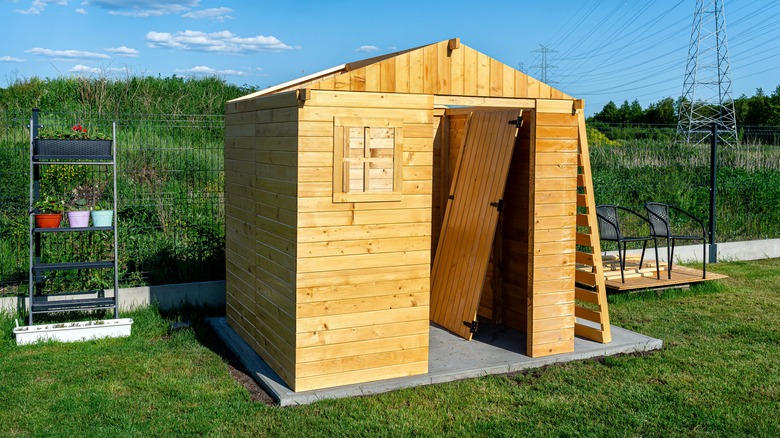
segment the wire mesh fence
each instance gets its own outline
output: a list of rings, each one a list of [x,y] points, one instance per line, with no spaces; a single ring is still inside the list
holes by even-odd
[[[125,115],[117,118],[118,205],[120,282],[123,287],[224,279],[224,223],[223,118],[219,115]],[[652,201],[674,204],[709,222],[709,146],[683,146],[674,143],[674,127],[590,124],[589,133],[596,200],[600,204],[616,204],[641,210],[644,203]],[[721,242],[780,237],[780,127],[746,127],[740,129],[742,142],[736,147],[718,149],[717,240]],[[30,115],[0,111],[0,294],[26,290],[28,263],[29,132]],[[41,114],[41,124],[52,129],[69,129],[76,123],[108,134],[113,118],[84,114]],[[96,177],[71,170],[48,175],[58,188],[51,195],[67,197],[69,191],[93,182]]]
[[[117,122],[117,186],[120,280],[122,287],[224,279],[224,228],[223,119],[221,115],[124,115],[114,118],[89,114],[54,114],[41,112],[40,124],[50,131],[67,131],[78,123],[92,133],[96,130],[110,136],[112,120]],[[14,293],[16,289],[25,290],[28,273],[29,133],[30,114],[0,113],[0,259],[0,287],[3,293]],[[109,199],[114,194],[103,192],[109,188],[97,174],[106,170],[102,166],[52,166],[41,171],[41,196],[49,196],[68,201],[75,191],[88,189],[99,192],[95,197]],[[72,245],[63,236],[61,246]]]
[[[695,146],[675,143],[675,126],[599,125],[591,124],[589,136],[596,200],[597,204],[617,204],[642,210],[645,202],[660,202],[674,204],[693,214],[709,224],[711,148],[708,144]],[[741,143],[732,147],[720,146],[717,151],[716,224],[716,242],[780,238],[780,128],[749,126],[740,128]]]

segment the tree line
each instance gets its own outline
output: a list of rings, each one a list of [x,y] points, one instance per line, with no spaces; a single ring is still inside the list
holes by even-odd
[[[609,124],[637,124],[660,125],[675,125],[678,120],[678,110],[680,103],[680,99],[676,100],[671,97],[667,97],[649,105],[644,109],[636,99],[631,102],[626,100],[619,107],[614,101],[609,101],[601,111],[588,118],[588,122],[599,122]],[[744,94],[734,100],[734,104],[737,126],[780,126],[780,84],[769,96],[759,87],[754,95],[749,97]]]

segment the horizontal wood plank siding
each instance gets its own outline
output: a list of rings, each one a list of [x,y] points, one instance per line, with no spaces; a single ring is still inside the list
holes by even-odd
[[[529,247],[533,273],[529,309],[527,351],[530,356],[537,357],[574,351],[574,311],[575,305],[574,277],[575,269],[576,195],[578,121],[577,116],[571,114],[571,107],[560,105],[557,101],[541,100],[537,104],[535,137],[536,145],[534,164],[532,171],[535,183],[533,204],[534,236],[533,242]],[[539,92],[550,96],[551,88],[541,83]],[[561,111],[569,109],[568,114]]]
[[[433,96],[313,90],[300,113],[299,144],[306,145],[297,152],[297,214],[296,269],[296,363],[293,389],[298,391],[427,372],[430,284],[430,254],[433,159]],[[402,161],[402,191],[400,201],[364,202],[332,202],[334,149],[333,127],[334,118],[403,119],[404,151],[397,159]],[[406,88],[415,87],[407,59],[381,64],[375,73],[386,79],[374,83],[365,76],[366,91],[376,86],[383,90],[400,79]]]
[[[227,321],[284,380],[292,381],[295,369],[295,234],[297,217],[294,199],[297,184],[296,149],[298,103],[296,93],[291,92],[253,100],[226,104],[225,127],[226,281]]]

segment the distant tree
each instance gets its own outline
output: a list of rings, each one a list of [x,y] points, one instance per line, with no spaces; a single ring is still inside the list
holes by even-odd
[[[592,119],[599,122],[608,123],[620,123],[618,109],[616,105],[613,101],[609,101],[603,108],[601,112],[597,113],[592,116]]]
[[[771,111],[770,100],[764,93],[763,88],[758,88],[755,95],[749,99],[749,105],[744,120],[745,125],[766,125],[769,121]]]
[[[678,120],[676,103],[671,97],[667,97],[653,104],[650,104],[644,114],[644,122],[651,124],[675,124]]]

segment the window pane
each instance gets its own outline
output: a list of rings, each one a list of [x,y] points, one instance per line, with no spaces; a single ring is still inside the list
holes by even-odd
[[[347,147],[344,155],[349,158],[363,158],[365,155],[364,147],[365,135],[365,130],[361,127],[348,127]]]
[[[369,147],[369,158],[393,158],[393,154],[395,142],[395,128],[370,128]]]
[[[360,193],[364,192],[364,167],[363,163],[345,163],[345,176],[347,180],[345,183],[346,191],[352,193]]]
[[[369,167],[368,192],[393,192],[393,167],[392,162],[382,161],[384,162],[374,162],[370,163]]]

